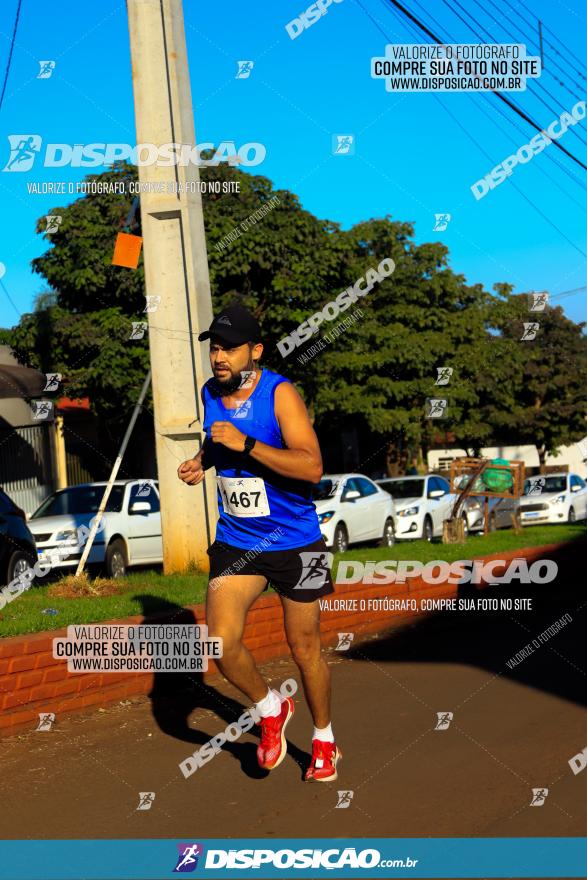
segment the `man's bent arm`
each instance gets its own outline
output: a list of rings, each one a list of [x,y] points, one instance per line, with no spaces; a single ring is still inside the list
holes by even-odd
[[[275,413],[287,449],[276,448],[257,440],[249,456],[279,474],[288,477],[313,483],[318,483],[322,476],[322,459],[317,438],[308,416],[304,402],[292,384],[283,382],[275,390]]]

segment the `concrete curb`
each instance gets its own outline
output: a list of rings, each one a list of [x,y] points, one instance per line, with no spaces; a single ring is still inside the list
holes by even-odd
[[[153,687],[154,673],[68,673],[66,661],[52,658],[52,642],[55,637],[66,635],[66,628],[52,631],[0,639],[0,737],[37,727],[39,713],[50,712],[57,716],[82,711],[93,706],[103,706],[137,694],[147,694]],[[458,596],[458,584],[443,583],[432,586],[424,583],[420,578],[411,578],[409,584],[337,584],[331,603],[340,607],[321,611],[321,629],[324,645],[337,644],[339,631],[353,632],[353,646],[367,635],[388,630],[422,614],[434,613],[417,611],[360,610],[361,600],[384,598],[452,598]],[[249,614],[244,634],[244,641],[258,663],[289,654],[284,631],[281,604],[276,594],[266,594],[259,599]],[[513,558],[522,558],[531,562],[567,546],[567,542],[514,550],[477,558],[487,562],[494,559],[504,559],[506,567]],[[149,616],[148,622],[205,623],[205,608],[202,604],[183,608],[180,612]],[[138,624],[146,621],[141,615],[119,620],[100,621],[105,624]],[[345,609],[338,600],[357,600],[354,609]],[[219,673],[217,667],[211,661],[205,678]],[[502,574],[502,570],[497,568],[494,575]],[[488,585],[482,584],[475,589],[482,589]]]

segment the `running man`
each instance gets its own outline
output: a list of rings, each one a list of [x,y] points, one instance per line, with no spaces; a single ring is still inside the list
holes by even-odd
[[[273,771],[286,757],[285,729],[294,712],[294,701],[268,688],[242,638],[246,614],[270,582],[281,598],[287,641],[300,672],[307,702],[314,721],[311,763],[304,777],[308,781],[328,782],[337,779],[337,763],[341,756],[333,737],[330,713],[330,672],[321,654],[318,599],[333,592],[326,548],[310,492],[322,475],[321,451],[302,399],[289,380],[258,365],[263,351],[259,324],[247,310],[237,304],[222,311],[198,340],[210,339],[210,361],[214,376],[203,387],[205,441],[199,453],[178,468],[178,477],[190,486],[200,484],[208,467],[217,468],[219,516],[215,542],[209,547],[210,570],[206,609],[209,635],[223,638],[223,658],[217,662],[224,676],[254,703],[261,717],[261,739],[256,753],[260,767]]]

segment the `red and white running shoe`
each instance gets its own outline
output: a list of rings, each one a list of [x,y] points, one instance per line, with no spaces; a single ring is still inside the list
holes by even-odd
[[[335,743],[321,741],[313,738],[312,743],[312,757],[310,765],[305,775],[305,781],[328,782],[333,781],[337,779],[337,762],[342,758],[342,754]]]
[[[261,729],[261,737],[257,752],[257,758],[260,767],[267,770],[273,770],[283,761],[287,752],[287,745],[285,737],[285,729],[295,710],[293,701],[289,696],[282,701],[280,714],[263,718],[259,722]]]

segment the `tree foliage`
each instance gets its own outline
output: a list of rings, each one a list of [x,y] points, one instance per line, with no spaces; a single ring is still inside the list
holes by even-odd
[[[205,193],[203,200],[211,286],[215,311],[237,299],[252,310],[261,322],[266,340],[264,362],[298,382],[319,428],[336,432],[351,419],[385,444],[401,442],[425,449],[444,436],[471,451],[491,443],[516,442],[536,443],[542,456],[584,435],[585,393],[580,375],[587,357],[583,332],[556,307],[528,318],[528,297],[513,294],[508,284],[497,285],[495,296],[451,270],[447,248],[439,242],[415,243],[413,225],[387,217],[367,220],[346,230],[305,210],[294,193],[274,189],[269,179],[224,166],[202,168],[203,181],[239,182],[240,192]],[[115,237],[132,203],[132,196],[96,194],[50,210],[63,218],[58,232],[48,237],[50,248],[31,263],[49,289],[13,330],[4,334],[22,363],[63,374],[68,396],[89,396],[95,413],[108,419],[134,403],[149,364],[148,339],[129,341],[131,321],[146,320],[143,262],[135,271],[111,265]],[[306,357],[315,338],[283,359],[275,344],[381,261],[392,257],[396,270],[338,318],[321,326],[322,336],[359,308],[362,316],[315,357]],[[103,181],[136,180],[136,169],[121,162],[105,173],[88,178]],[[449,401],[445,419],[426,418],[425,399],[442,397]],[[541,330],[534,342],[521,342],[523,321],[539,319]],[[436,386],[437,367],[453,368],[449,386]],[[272,209],[256,223],[252,215],[271,200]],[[236,229],[241,233],[230,243],[226,237]],[[40,219],[36,230],[42,234],[45,219]]]

